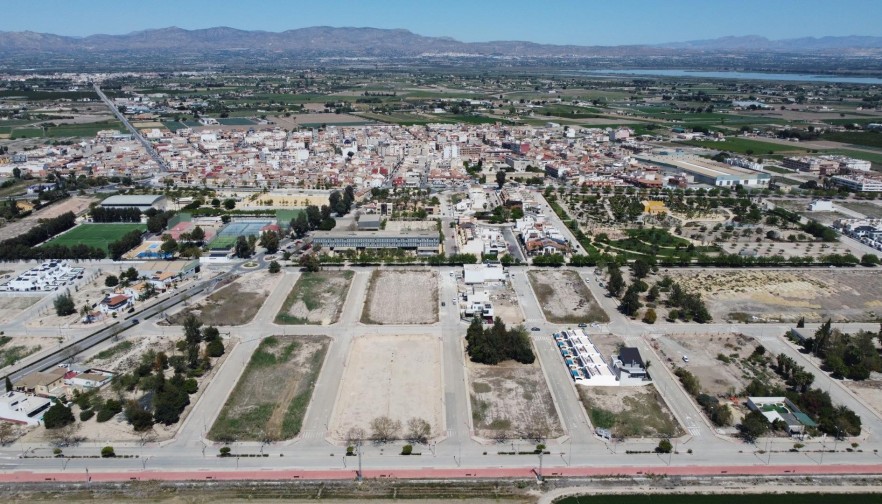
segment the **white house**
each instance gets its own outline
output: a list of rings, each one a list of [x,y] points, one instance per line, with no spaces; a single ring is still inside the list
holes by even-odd
[[[112,296],[107,297],[99,303],[99,308],[101,312],[109,315],[114,313],[118,313],[132,307],[132,297],[124,294],[117,294]]]
[[[648,374],[644,363],[637,348],[631,347],[623,347],[618,355],[611,358],[611,366],[620,385],[642,385],[648,382]]]

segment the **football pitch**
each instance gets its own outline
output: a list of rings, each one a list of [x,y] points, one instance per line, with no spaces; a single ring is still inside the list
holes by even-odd
[[[106,223],[102,224],[82,224],[61,235],[58,236],[49,241],[46,245],[61,245],[70,247],[79,244],[83,244],[92,247],[100,248],[107,251],[109,244],[120,239],[124,235],[134,230],[146,231],[146,225],[139,223]]]

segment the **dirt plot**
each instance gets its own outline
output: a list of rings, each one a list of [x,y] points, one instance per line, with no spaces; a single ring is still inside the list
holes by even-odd
[[[528,272],[528,277],[546,318],[551,323],[608,322],[609,318],[594,298],[588,287],[575,271],[564,270],[533,270]]]
[[[774,373],[747,360],[759,345],[757,341],[747,335],[731,333],[706,333],[704,334],[670,334],[655,339],[653,345],[668,366],[682,366],[698,378],[704,393],[715,396],[732,396],[740,394],[755,376],[765,383],[777,382],[778,378]],[[683,362],[683,356],[688,356],[689,363]]]
[[[430,324],[438,321],[438,276],[436,271],[422,270],[375,270],[371,277],[366,301],[361,318],[362,323],[375,324]]]
[[[858,396],[876,412],[878,413],[882,412],[882,376],[878,373],[873,373],[870,379],[863,381],[858,381],[844,380],[840,382]]]
[[[882,206],[873,202],[844,202],[838,204],[848,209],[855,211],[864,215],[868,218],[875,219],[882,219]]]
[[[805,316],[806,322],[819,322],[831,317],[834,322],[857,321],[876,321],[878,313],[882,313],[882,284],[876,271],[860,269],[819,269],[799,272],[766,270],[762,271],[731,270],[727,271],[693,271],[671,274],[672,279],[680,283],[686,291],[700,292],[715,320],[762,321],[777,321],[794,322]]]
[[[5,323],[10,321],[16,317],[24,310],[38,302],[41,298],[40,296],[26,295],[21,295],[14,297],[8,295],[0,296],[0,321]]]
[[[67,212],[72,212],[77,215],[84,212],[89,208],[89,204],[96,200],[89,197],[74,196],[54,203],[22,219],[0,227],[0,240],[9,239],[24,233],[36,225],[40,219],[46,219],[56,217]]]
[[[250,361],[236,386],[230,395],[209,433],[209,439],[222,441],[241,440],[259,441],[290,439],[299,433],[312,394],[313,386],[321,368],[330,341],[328,337],[310,336],[273,336],[263,340],[252,356]]]
[[[517,294],[512,287],[507,287],[491,291],[490,298],[493,305],[495,316],[499,317],[508,325],[515,325],[522,324],[525,320],[525,318],[519,304]]]
[[[217,326],[233,326],[246,324],[253,319],[269,295],[283,276],[270,274],[264,270],[243,276],[226,286],[216,291],[203,300],[176,313],[168,318],[169,323],[173,325],[181,325],[188,314],[192,313],[205,322]]]
[[[579,385],[577,388],[580,399],[594,426],[609,429],[616,438],[650,437],[674,438],[683,435],[684,431],[675,418],[654,386],[589,387]]]
[[[0,370],[17,363],[22,359],[37,352],[45,348],[51,347],[56,345],[58,340],[53,338],[46,338],[19,336],[11,336],[5,335],[0,337]]]
[[[325,325],[332,324],[338,321],[350,287],[354,272],[350,271],[322,271],[312,273],[308,272],[302,274],[293,287],[286,299],[275,320],[278,324],[318,324]]]
[[[469,378],[473,425],[477,436],[488,439],[510,439],[514,438],[543,440],[558,437],[564,434],[553,400],[538,362],[528,365],[507,361],[494,366],[475,363],[468,361],[467,366]]]
[[[363,428],[370,435],[370,424],[373,419],[383,416],[402,423],[402,429],[398,435],[403,436],[408,420],[415,417],[426,420],[431,426],[430,438],[435,438],[445,431],[442,397],[442,376],[441,343],[437,338],[427,335],[374,335],[356,337],[352,341],[336,401],[330,427],[331,435],[338,441],[345,440],[347,432],[354,427]]]

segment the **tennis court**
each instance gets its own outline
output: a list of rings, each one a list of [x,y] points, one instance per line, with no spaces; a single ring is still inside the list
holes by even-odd
[[[219,231],[217,235],[210,245],[210,249],[224,249],[229,248],[235,243],[238,236],[258,236],[261,229],[268,225],[276,223],[275,219],[248,219],[250,220],[233,221]]]

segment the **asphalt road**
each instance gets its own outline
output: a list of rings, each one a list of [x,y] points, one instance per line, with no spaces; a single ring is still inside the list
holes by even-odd
[[[399,470],[412,474],[489,474],[493,471],[532,471],[541,463],[537,455],[502,455],[497,452],[510,450],[509,445],[483,444],[472,438],[469,397],[462,354],[462,340],[466,327],[449,301],[456,289],[450,273],[457,268],[438,267],[440,300],[448,303],[439,309],[440,321],[434,324],[407,326],[365,325],[359,321],[372,268],[357,269],[339,322],[328,326],[277,326],[272,320],[299,273],[287,272],[252,322],[243,326],[220,329],[239,341],[210,382],[173,439],[159,443],[113,443],[117,453],[139,457],[115,460],[51,458],[51,445],[19,443],[0,448],[0,470],[6,478],[33,472],[89,474],[158,474],[162,471],[213,471],[226,474],[251,474],[242,471],[323,471],[340,476],[352,475],[354,457],[344,457],[345,447],[330,443],[328,430],[351,338],[360,334],[430,334],[442,339],[445,430],[437,444],[416,447],[422,456],[398,456],[401,443],[364,445],[363,466],[372,476]],[[565,327],[548,323],[526,277],[526,267],[509,268],[528,327],[538,327],[542,330],[530,333],[567,435],[561,439],[546,441],[549,453],[541,461],[545,470],[559,472],[601,470],[642,471],[692,473],[724,467],[754,468],[779,473],[797,467],[814,467],[821,471],[851,467],[851,472],[878,467],[882,423],[874,412],[838,382],[828,378],[781,336],[789,327],[781,324],[668,324],[661,321],[652,327],[626,318],[615,312],[615,300],[606,297],[593,276],[593,270],[579,269],[598,301],[610,314],[610,324],[588,330],[595,338],[610,332],[637,346],[654,364],[651,370],[657,388],[690,433],[674,441],[680,453],[668,455],[653,454],[658,439],[630,439],[612,445],[595,437],[571,380],[550,340],[551,333]],[[858,441],[861,451],[845,452],[846,444],[830,438],[807,440],[805,449],[791,453],[794,441],[788,438],[761,439],[754,446],[719,434],[709,426],[692,400],[649,347],[652,338],[673,331],[682,334],[733,331],[755,336],[770,352],[789,354],[818,375],[814,385],[828,390],[834,401],[854,409],[863,419],[866,434]],[[332,340],[324,368],[319,376],[300,436],[293,440],[269,444],[238,442],[230,446],[235,454],[269,453],[269,458],[216,457],[221,445],[205,440],[205,435],[260,339],[273,334],[327,334]],[[66,455],[96,455],[105,442],[89,441],[63,449]],[[143,318],[137,334],[157,334],[164,329]],[[850,330],[871,325],[848,325]],[[529,441],[517,441],[523,449]]]

